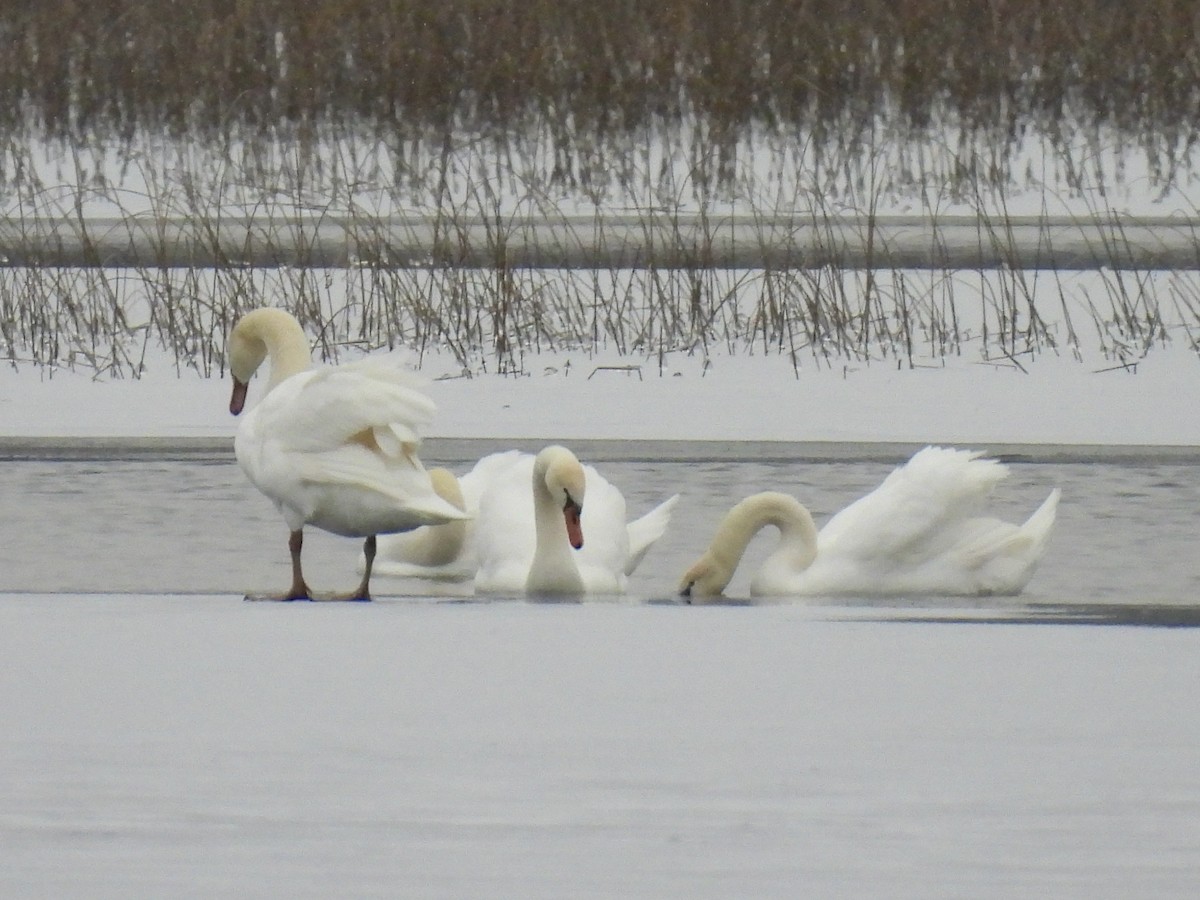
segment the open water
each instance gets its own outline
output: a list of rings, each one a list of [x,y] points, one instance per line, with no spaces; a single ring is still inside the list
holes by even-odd
[[[274,507],[251,487],[228,454],[125,456],[110,451],[87,460],[60,455],[9,460],[0,465],[0,592],[125,592],[158,594],[229,593],[282,589],[289,577],[286,530]],[[1200,458],[1187,456],[1052,454],[1053,462],[1009,461],[1010,476],[996,491],[992,510],[1002,518],[1021,522],[1056,485],[1063,491],[1055,533],[1039,571],[1019,601],[1002,601],[1008,610],[1107,607],[1107,615],[1119,616],[1121,610],[1173,616],[1185,622],[1200,598]],[[685,461],[673,460],[670,442],[619,446],[599,444],[589,457],[625,495],[631,519],[674,493],[682,494],[667,535],[653,548],[631,581],[630,600],[660,600],[673,596],[680,575],[705,547],[722,513],[749,493],[773,488],[797,495],[819,522],[875,487],[906,455],[851,447],[823,451],[817,459],[801,445],[747,444],[740,455],[735,444],[719,454],[691,453]],[[355,583],[358,542],[306,530],[305,563],[315,590],[349,589]],[[750,573],[774,540],[766,531],[754,543],[727,594],[746,597]],[[493,450],[482,443],[426,456],[427,464],[469,470],[475,453]],[[379,596],[420,596],[423,586],[378,579]],[[917,597],[907,605],[939,607],[964,603]]]

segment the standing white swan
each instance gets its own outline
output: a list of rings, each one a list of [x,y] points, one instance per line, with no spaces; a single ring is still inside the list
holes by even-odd
[[[479,570],[481,543],[488,560],[482,582],[483,591],[524,592],[524,580],[519,571],[532,563],[537,541],[533,478],[535,455],[513,450],[486,455],[459,479],[444,469],[429,470],[437,493],[472,516],[472,520],[425,527],[402,534],[380,536],[375,568],[376,574],[441,581],[465,581],[475,578]],[[583,465],[588,503],[582,522],[588,536],[584,550],[571,556],[585,570],[597,566],[615,572],[615,565],[597,562],[609,554],[614,558],[624,553],[623,574],[631,576],[651,546],[666,532],[678,495],[672,496],[636,520],[624,523],[625,503],[620,491],[590,465]],[[482,532],[478,518],[484,496],[491,492],[482,529],[494,529],[499,521],[505,530]],[[624,589],[624,582],[615,573],[603,590]],[[498,571],[511,565],[515,568],[512,575],[499,576]],[[624,538],[615,525],[623,522]]]
[[[486,457],[462,481],[468,511],[477,511],[471,530],[470,552],[474,557],[474,586],[477,593],[496,593],[565,596],[624,593],[630,575],[650,547],[665,532],[677,496],[672,497],[636,521],[626,523],[626,504],[622,493],[591,466],[583,466],[569,449],[550,445],[535,456],[514,451]],[[473,510],[471,493],[479,491]]]
[[[301,569],[302,529],[307,523],[339,535],[364,538],[365,570],[356,591],[336,599],[370,599],[369,585],[377,535],[466,518],[466,514],[438,496],[416,454],[421,441],[417,429],[431,418],[434,404],[416,388],[416,380],[391,363],[371,359],[334,367],[312,368],[308,340],[296,319],[281,309],[263,308],[247,313],[236,324],[229,338],[228,361],[234,385],[229,410],[236,416],[243,411],[250,379],[265,360],[270,359],[271,372],[265,395],[241,422],[235,437],[235,457],[252,483],[277,505],[290,531],[292,585],[278,600],[312,599]]]
[[[819,532],[809,512],[791,496],[775,492],[758,493],[738,503],[725,515],[709,548],[681,579],[681,594],[690,598],[719,597],[731,579],[750,541],[760,529],[770,524],[780,529],[779,543],[752,579],[751,595],[890,595],[923,594],[970,595],[1019,593],[1029,581],[1042,555],[1054,523],[1060,491],[1056,488],[1022,526],[981,515],[985,499],[1008,472],[1003,464],[974,452],[928,446],[895,471],[876,489],[836,514]]]

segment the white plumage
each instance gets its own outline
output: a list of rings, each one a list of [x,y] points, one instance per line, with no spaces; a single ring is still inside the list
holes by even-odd
[[[472,580],[479,593],[580,595],[624,593],[628,577],[667,528],[677,496],[671,497],[635,521],[626,522],[626,505],[622,493],[590,465],[584,465],[566,448],[548,447],[536,456],[514,450],[486,456],[458,480],[440,478],[442,494],[474,517],[470,523],[437,526],[379,540],[379,571],[390,575],[447,580]],[[578,523],[583,537],[581,548],[573,548],[568,530],[568,502],[581,506]]]
[[[691,597],[718,596],[731,579],[750,541],[761,528],[772,525],[780,530],[779,544],[751,580],[752,595],[966,595],[1019,593],[1032,576],[1053,528],[1060,493],[1056,488],[1022,526],[984,514],[985,500],[1007,473],[1005,465],[974,452],[928,446],[890,474],[879,487],[836,514],[819,532],[809,512],[794,498],[776,491],[753,495],[736,505],[723,519],[709,548],[682,578],[681,592]]]
[[[366,538],[365,553],[373,559],[376,535],[466,518],[464,513],[437,495],[417,455],[421,438],[418,430],[430,420],[435,406],[419,389],[417,380],[392,363],[370,359],[334,367],[311,369],[307,339],[297,321],[285,311],[267,308],[250,312],[236,324],[229,341],[229,363],[235,386],[230,411],[240,413],[251,377],[264,359],[270,359],[271,375],[265,396],[243,418],[235,438],[235,457],[251,482],[275,503],[292,533],[293,583],[284,600],[311,596],[300,569],[301,532],[306,524],[340,535]],[[369,564],[357,591],[347,598],[369,599]]]

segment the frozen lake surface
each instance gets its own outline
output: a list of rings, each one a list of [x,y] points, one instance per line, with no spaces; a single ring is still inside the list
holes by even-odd
[[[767,486],[795,492],[821,520],[876,484],[899,459],[802,462],[762,454],[756,459],[600,461],[636,514],[675,490],[682,493],[671,534],[647,556],[627,603],[537,604],[409,596],[411,585],[379,581],[377,604],[244,604],[242,591],[281,587],[287,577],[285,530],[276,513],[227,459],[12,460],[0,467],[3,536],[0,564],[0,896],[493,897],[1190,897],[1200,888],[1199,631],[1185,626],[1200,621],[1195,515],[1200,495],[1200,463],[1165,459],[1015,464],[995,503],[1002,516],[1022,518],[1056,485],[1064,489],[1058,527],[1041,569],[1018,600],[806,603],[694,608],[674,603],[674,585],[729,503]],[[321,587],[350,586],[358,544],[313,533],[311,579]],[[745,596],[745,572],[731,590]]]

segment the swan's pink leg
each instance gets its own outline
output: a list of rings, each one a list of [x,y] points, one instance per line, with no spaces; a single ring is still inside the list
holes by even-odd
[[[376,551],[376,537],[372,535],[367,537],[364,542],[364,548],[365,564],[363,577],[354,591],[341,594],[326,594],[310,595],[313,601],[349,601],[368,602],[372,600],[369,590],[369,583]]]
[[[311,593],[302,574],[301,559],[301,554],[303,542],[303,536],[302,529],[298,529],[290,533],[288,545],[291,557],[292,571],[292,584],[288,592],[282,599],[287,600],[297,600],[310,599]]]
[[[372,535],[365,538],[364,545],[365,566],[363,576],[356,590],[351,594],[337,599],[364,601],[370,601],[369,583],[376,551],[376,536]]]
[[[291,557],[292,571],[292,583],[288,591],[282,595],[265,595],[249,594],[245,595],[245,600],[267,600],[286,601],[307,600],[311,599],[311,593],[303,577],[301,565],[301,553],[303,541],[302,529],[290,532],[288,545]]]

